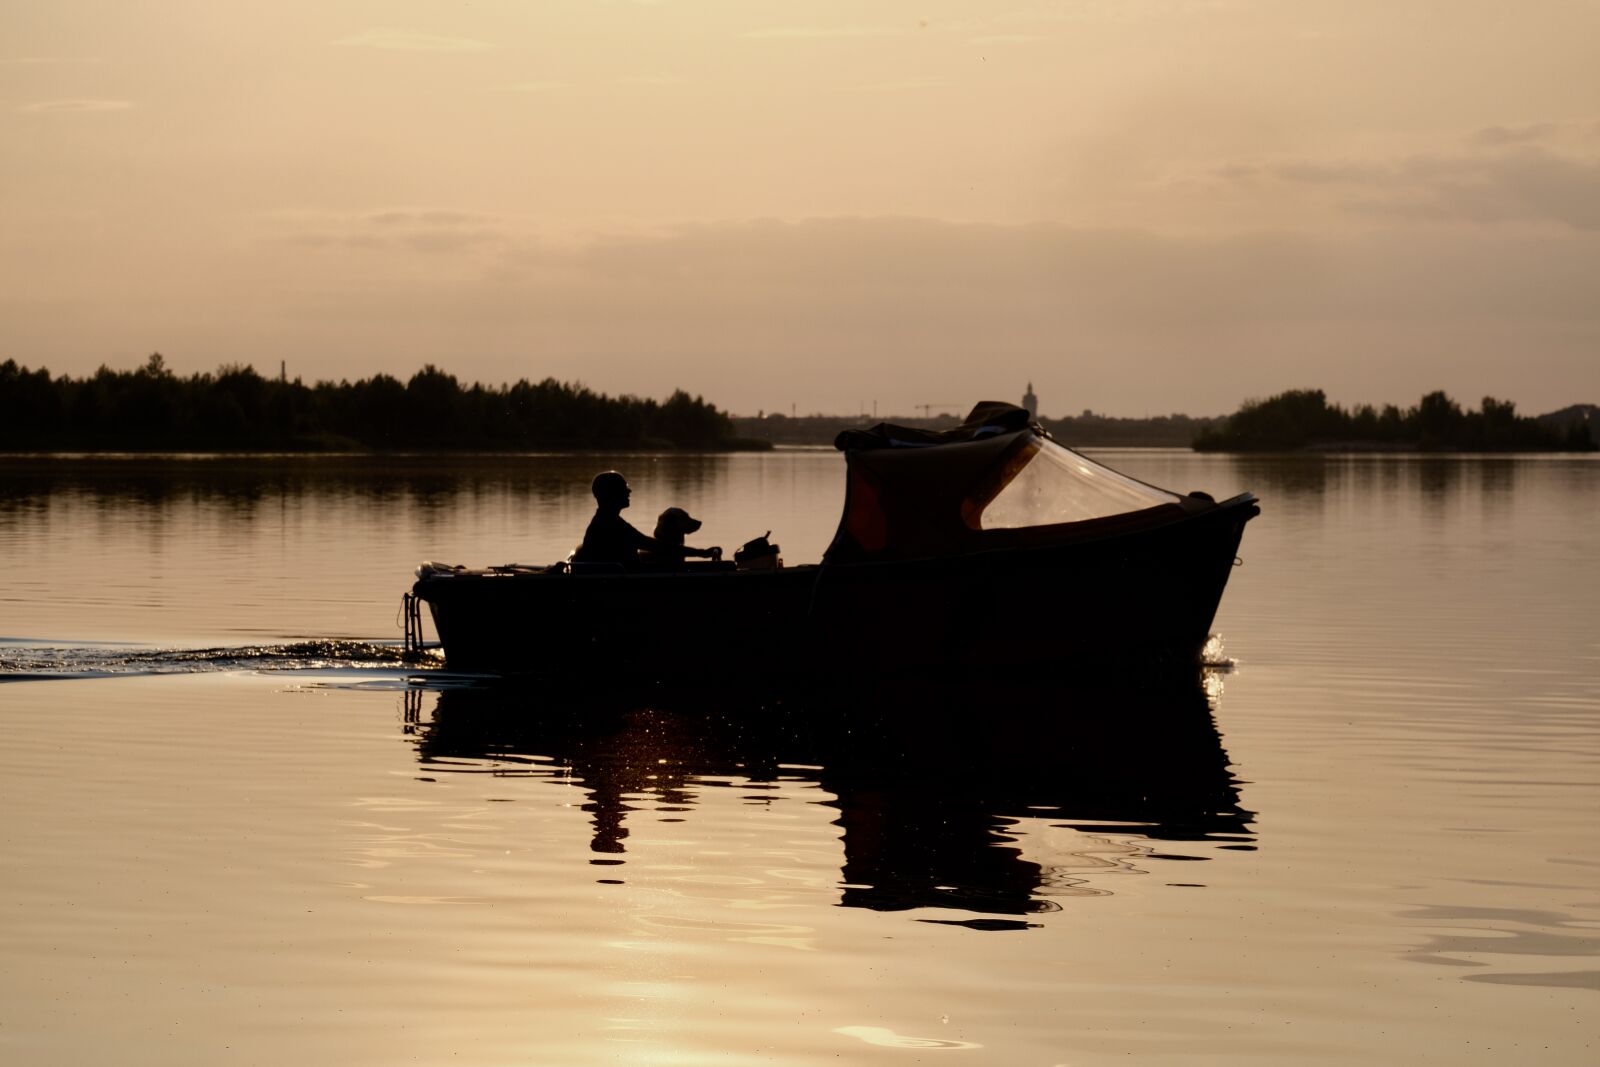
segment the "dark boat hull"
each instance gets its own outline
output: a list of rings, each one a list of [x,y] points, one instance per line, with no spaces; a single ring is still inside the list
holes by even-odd
[[[514,674],[675,677],[749,672],[798,676],[820,671],[888,673],[907,670],[1121,662],[1181,664],[1198,662],[1237,552],[1244,525],[1259,509],[1247,496],[1143,528],[1046,545],[977,552],[936,559],[830,564],[755,571],[424,576],[412,590],[428,606],[450,669]]]

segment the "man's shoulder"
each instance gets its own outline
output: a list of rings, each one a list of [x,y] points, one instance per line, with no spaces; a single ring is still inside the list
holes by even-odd
[[[643,536],[618,513],[600,512],[592,518],[586,530],[585,541],[630,541]]]
[[[631,524],[618,513],[614,512],[597,512],[590,521],[589,529],[630,530],[634,529]]]

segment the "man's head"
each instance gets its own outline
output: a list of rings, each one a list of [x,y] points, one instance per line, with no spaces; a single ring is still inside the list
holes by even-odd
[[[593,479],[591,487],[593,495],[600,506],[621,510],[629,505],[631,489],[623,476],[615,471],[607,471],[599,474]]]

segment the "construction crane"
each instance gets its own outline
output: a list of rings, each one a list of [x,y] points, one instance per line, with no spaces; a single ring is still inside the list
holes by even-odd
[[[956,404],[942,403],[935,403],[933,404],[923,404],[913,405],[914,409],[921,410],[923,419],[929,418],[934,410],[949,410],[959,413],[961,406]]]

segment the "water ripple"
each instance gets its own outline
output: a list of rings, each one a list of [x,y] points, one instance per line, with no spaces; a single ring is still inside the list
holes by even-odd
[[[421,660],[407,656],[399,643],[374,642],[348,639],[325,639],[228,647],[183,648],[132,646],[96,646],[77,644],[50,644],[13,638],[0,640],[0,682],[57,678],[80,678],[250,670],[317,670],[438,666],[441,661],[436,653],[425,653]]]

